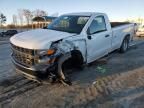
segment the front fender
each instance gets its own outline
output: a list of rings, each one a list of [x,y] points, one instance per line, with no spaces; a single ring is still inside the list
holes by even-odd
[[[59,55],[65,55],[66,53],[70,53],[75,50],[79,51],[81,54],[83,58],[83,61],[86,62],[87,53],[87,49],[86,40],[84,38],[80,38],[78,35],[77,37],[73,37],[66,39],[60,40],[59,42],[53,43],[51,47],[55,47],[57,50],[56,54]]]

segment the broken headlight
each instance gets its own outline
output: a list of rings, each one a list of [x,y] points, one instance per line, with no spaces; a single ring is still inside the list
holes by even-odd
[[[38,55],[40,56],[44,56],[49,55],[47,56],[53,55],[56,51],[56,49],[50,49],[48,50],[42,50],[38,51]]]
[[[47,64],[52,63],[55,61],[55,58],[47,57],[53,55],[54,55],[56,51],[55,49],[51,49],[47,50],[44,50],[38,51],[39,61],[39,63],[49,63]]]

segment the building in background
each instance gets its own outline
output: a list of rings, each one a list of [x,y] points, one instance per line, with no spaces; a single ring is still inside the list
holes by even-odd
[[[48,16],[43,16],[41,17],[37,16],[39,17],[34,17],[32,20],[32,29],[41,28],[45,27],[46,26],[53,21],[53,20],[57,18],[58,17]]]

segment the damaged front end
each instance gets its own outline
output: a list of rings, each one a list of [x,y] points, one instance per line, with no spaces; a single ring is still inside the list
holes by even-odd
[[[32,80],[39,82],[44,82],[42,81],[47,80],[51,82],[58,80],[62,81],[63,80],[67,80],[62,72],[62,65],[67,59],[71,58],[71,50],[73,49],[71,44],[67,41],[56,41],[58,42],[53,42],[49,50],[40,50],[35,52],[35,55],[31,55],[33,56],[30,58],[36,58],[36,61],[34,65],[30,66],[28,66],[24,65],[17,60],[17,56],[23,56],[23,53],[19,51],[16,49],[12,48],[13,52],[12,56],[12,60],[16,67],[17,72],[18,72],[22,74],[29,79]],[[27,60],[34,60],[35,62],[35,59],[34,59],[27,58]]]

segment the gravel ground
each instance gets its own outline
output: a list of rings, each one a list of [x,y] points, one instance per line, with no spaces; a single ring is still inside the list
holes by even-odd
[[[51,85],[41,85],[34,82],[26,79],[20,75],[16,74],[10,60],[10,48],[9,44],[4,44],[0,45],[0,50],[1,48],[0,55],[0,107],[3,108],[81,108],[138,108],[144,108],[144,52],[144,42],[135,46],[132,46],[127,53],[123,54],[119,54],[118,52],[111,53],[107,58],[101,59],[95,62],[88,66],[86,66],[84,70],[73,70],[73,73],[71,75],[73,81],[73,85],[69,87],[58,83]]]

